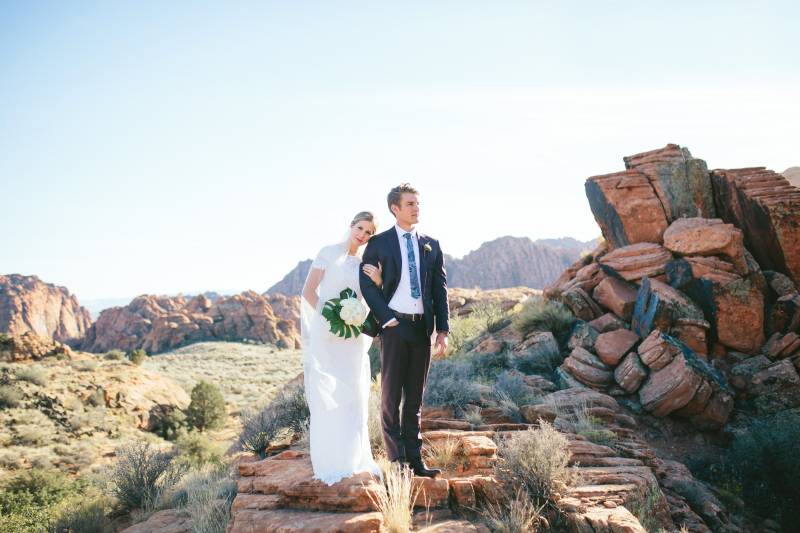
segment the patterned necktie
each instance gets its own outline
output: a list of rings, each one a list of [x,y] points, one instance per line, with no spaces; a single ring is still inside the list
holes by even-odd
[[[404,233],[404,237],[406,238],[407,246],[407,252],[410,276],[411,296],[415,299],[420,298],[420,291],[419,282],[417,274],[417,269],[414,251],[413,248],[413,243],[410,233]]]

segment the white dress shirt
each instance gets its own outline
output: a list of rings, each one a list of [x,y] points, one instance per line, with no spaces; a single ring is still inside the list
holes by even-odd
[[[410,231],[412,244],[416,267],[417,282],[420,290],[420,298],[413,298],[411,295],[411,287],[408,254],[408,247],[406,238],[403,235],[408,232],[395,224],[395,227],[399,241],[402,261],[400,281],[388,305],[392,309],[399,312],[409,314],[423,314],[424,310],[423,301],[421,296],[422,292],[422,285],[420,277],[420,260],[418,235],[415,227]],[[385,323],[384,326],[390,323],[393,319]]]

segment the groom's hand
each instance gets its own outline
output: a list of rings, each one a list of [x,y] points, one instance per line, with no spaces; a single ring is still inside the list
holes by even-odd
[[[444,356],[447,350],[448,342],[448,332],[438,332],[436,338],[434,347],[435,349],[433,355],[436,359]]]

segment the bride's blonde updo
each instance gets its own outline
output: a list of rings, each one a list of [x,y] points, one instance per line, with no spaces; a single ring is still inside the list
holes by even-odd
[[[355,225],[361,221],[367,221],[372,222],[376,229],[377,230],[378,223],[373,213],[369,211],[362,211],[357,213],[353,219],[350,224],[351,227]]]

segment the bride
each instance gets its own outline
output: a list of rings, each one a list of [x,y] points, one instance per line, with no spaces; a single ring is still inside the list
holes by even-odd
[[[320,313],[326,300],[339,297],[340,292],[347,287],[356,292],[358,299],[366,306],[359,289],[359,269],[363,247],[376,231],[374,215],[364,210],[355,216],[345,237],[339,242],[322,248],[313,262],[302,290],[301,307],[301,332],[304,355],[304,374],[305,392],[310,412],[310,454],[315,478],[329,485],[355,473],[369,472],[381,477],[381,472],[372,455],[368,432],[368,412],[370,381],[370,367],[368,351],[372,339],[364,333],[347,339],[339,337],[330,332],[328,323]],[[364,265],[364,272],[381,286],[381,270],[369,265]]]

